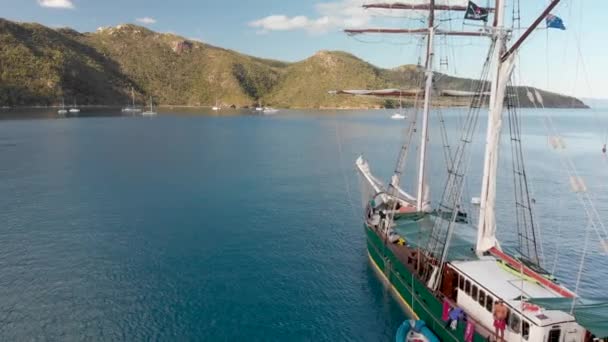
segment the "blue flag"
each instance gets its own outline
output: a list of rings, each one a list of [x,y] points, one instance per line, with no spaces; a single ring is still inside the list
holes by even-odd
[[[547,28],[554,28],[563,30],[567,30],[561,18],[551,14],[548,14],[546,18],[546,22]]]

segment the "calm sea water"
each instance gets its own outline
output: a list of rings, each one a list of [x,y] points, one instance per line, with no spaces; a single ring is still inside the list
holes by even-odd
[[[254,116],[238,111],[222,117],[188,112],[164,113],[155,118],[125,117],[107,111],[83,112],[81,117],[58,118],[51,112],[32,111],[25,113],[0,113],[0,248],[0,340],[250,340],[348,340],[371,341],[391,340],[405,314],[368,265],[353,161],[361,152],[369,159],[377,174],[386,179],[390,175],[401,142],[404,122],[389,121],[390,111],[339,112],[283,111],[273,116]],[[543,234],[545,261],[550,270],[557,260],[556,275],[573,289],[586,235],[583,211],[574,194],[568,192],[568,180],[556,152],[548,147],[542,111],[526,111],[524,118],[525,152]],[[608,214],[608,164],[600,152],[608,124],[608,116],[599,111],[550,110],[549,114],[569,145],[566,152],[586,180],[601,216]],[[579,291],[586,295],[605,295],[608,267],[593,234]],[[432,142],[430,181],[436,199],[440,192],[444,173],[439,126],[436,119],[431,130]],[[507,247],[514,241],[514,226],[508,208],[499,212],[499,234]],[[473,159],[467,196],[477,196],[481,148],[477,146]],[[444,110],[451,141],[456,139],[461,110]],[[508,158],[501,166],[501,182],[512,182]],[[501,208],[512,207],[512,196],[506,191],[498,195]],[[511,155],[506,145],[503,156]]]

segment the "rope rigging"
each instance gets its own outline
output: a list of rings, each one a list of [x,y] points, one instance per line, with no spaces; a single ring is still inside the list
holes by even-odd
[[[566,171],[569,178],[572,189],[575,193],[577,198],[590,222],[589,226],[593,229],[599,239],[598,242],[602,244],[604,249],[608,252],[606,241],[608,241],[608,231],[605,226],[582,178],[572,159],[568,157],[565,153],[559,153],[560,161],[562,168]],[[550,142],[554,149],[560,151],[564,150],[566,146],[562,137],[559,133],[550,115],[548,115],[543,103],[540,94],[535,90],[537,100],[534,104],[536,108],[541,108],[544,115],[543,121],[545,128],[549,134]],[[528,94],[531,94],[530,88],[527,88]]]
[[[538,250],[537,236],[538,234],[533,212],[533,201],[530,196],[521,141],[521,124],[517,109],[520,104],[516,88],[510,83],[507,89],[507,108],[510,138],[513,179],[513,183],[515,202],[515,213],[518,241],[518,250],[521,255],[534,264],[540,266],[541,260]]]
[[[437,209],[439,218],[434,222],[426,248],[426,253],[432,258],[438,259],[445,257],[444,253],[446,244],[448,244],[453,226],[459,211],[466,172],[470,164],[471,155],[469,149],[476,131],[481,108],[488,98],[487,92],[491,85],[488,80],[492,55],[496,46],[495,40],[490,48],[481,73],[480,82],[477,82],[476,96],[472,98],[464,123],[458,145],[452,159],[453,160],[452,167],[449,171],[445,186]],[[446,214],[452,219],[448,220],[438,219]],[[431,272],[430,268],[427,272]]]

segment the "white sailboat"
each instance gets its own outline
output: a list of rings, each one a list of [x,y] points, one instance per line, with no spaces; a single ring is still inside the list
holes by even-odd
[[[65,102],[63,96],[62,99],[62,104],[60,108],[57,112],[60,115],[65,115],[69,112],[68,111],[65,106]]]
[[[69,109],[69,113],[75,114],[80,113],[80,109],[78,108],[76,104],[76,100],[74,98],[74,103],[73,107]]]
[[[135,97],[134,88],[132,87],[131,89],[132,101],[131,105],[129,105],[123,108],[122,111],[124,113],[137,113],[142,111],[142,109],[138,107],[136,107],[135,102]]]
[[[218,103],[218,100],[216,98],[215,104],[212,108],[213,111],[218,111],[222,108],[221,107]]]
[[[153,116],[157,115],[157,113],[154,109],[153,103],[152,96],[150,96],[150,107],[148,111],[144,111],[142,114],[142,115],[147,116]]]
[[[255,112],[263,112],[264,109],[262,101],[260,101],[256,106],[254,109]]]
[[[262,111],[263,111],[263,113],[268,115],[269,114],[275,114],[280,110],[270,107],[264,107]]]
[[[558,283],[551,273],[542,268],[536,237],[537,228],[524,165],[519,120],[516,107],[516,89],[510,85],[518,52],[523,43],[561,0],[554,0],[509,48],[508,43],[513,33],[504,23],[505,0],[496,0],[495,8],[481,8],[471,2],[466,6],[436,5],[434,0],[422,4],[389,3],[367,4],[364,8],[402,9],[428,12],[428,27],[421,29],[367,29],[345,30],[350,33],[423,34],[427,40],[425,83],[418,179],[416,199],[399,188],[401,156],[388,188],[371,173],[368,163],[360,157],[355,162],[360,176],[366,216],[364,222],[369,259],[379,274],[416,318],[423,317],[428,327],[443,341],[475,341],[496,340],[495,327],[502,327],[505,342],[576,342],[591,341],[593,337],[608,337],[608,302],[601,298],[593,300],[580,298],[577,293]],[[465,119],[458,149],[451,155],[448,175],[441,199],[437,205],[437,216],[431,219],[430,227],[407,231],[408,223],[399,230],[401,223],[395,209],[407,203],[419,210],[424,197],[426,137],[431,96],[434,36],[438,34],[471,37],[489,37],[491,42],[480,81]],[[497,237],[497,229],[510,230],[504,223],[498,223],[496,213],[505,211],[500,216],[509,215],[513,209],[496,206],[496,191],[499,169],[498,164],[505,100],[510,128],[515,198],[516,226],[520,240],[517,253],[504,250]],[[473,142],[480,111],[489,102],[480,196],[473,201],[480,206],[475,241],[467,241],[458,219]],[[435,21],[435,11],[466,11],[465,19],[486,21],[489,13],[494,13],[494,23],[478,31],[445,31]],[[456,322],[454,329],[442,318],[450,309],[459,307],[466,315],[466,323]],[[582,222],[577,228],[603,226],[596,214],[587,212],[589,222]],[[494,316],[495,308],[506,308],[506,314],[501,320]],[[578,193],[586,191],[584,184],[578,177],[574,182]],[[335,93],[355,93],[368,95],[375,91],[336,91]],[[395,232],[403,233],[403,239],[393,243]],[[447,96],[468,96],[462,92],[450,92]],[[607,237],[596,230],[602,244]]]

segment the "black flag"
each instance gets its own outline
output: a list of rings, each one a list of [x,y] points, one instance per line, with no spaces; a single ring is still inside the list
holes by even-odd
[[[465,19],[472,20],[479,20],[487,22],[488,18],[488,11],[485,9],[480,7],[471,1],[469,1],[467,9],[465,15]]]

